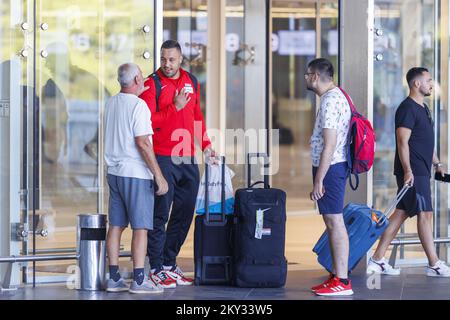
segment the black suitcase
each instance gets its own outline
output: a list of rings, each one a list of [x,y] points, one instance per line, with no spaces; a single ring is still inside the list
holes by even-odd
[[[263,157],[265,161],[265,168],[268,168],[268,159],[267,154],[248,154],[248,188],[238,189],[235,194],[235,203],[233,233],[234,268],[233,273],[233,284],[239,287],[281,287],[285,285],[287,274],[287,261],[285,257],[286,202],[286,193],[280,189],[270,188],[267,175],[264,175],[264,188],[252,188],[261,182],[257,182],[251,185],[250,160],[254,157]],[[257,223],[258,215],[260,216],[260,223]]]
[[[209,165],[205,163],[205,214],[199,215],[195,218],[194,243],[195,285],[231,285],[231,279],[232,265],[231,234],[233,221],[231,217],[227,217],[225,213],[225,157],[222,157],[222,177],[221,214],[210,214],[208,206],[209,201],[208,190],[209,175],[208,171]]]

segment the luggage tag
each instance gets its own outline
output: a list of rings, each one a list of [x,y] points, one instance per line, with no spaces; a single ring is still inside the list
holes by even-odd
[[[262,210],[263,209],[258,209],[256,213],[256,219],[255,238],[258,239],[262,239],[262,236],[265,235],[270,235],[271,233],[271,229],[265,229],[263,228],[264,216],[264,212],[270,209],[271,208],[269,208]]]

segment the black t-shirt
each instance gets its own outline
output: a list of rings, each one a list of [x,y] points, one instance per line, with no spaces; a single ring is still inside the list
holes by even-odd
[[[412,130],[409,142],[410,162],[413,175],[418,176],[426,176],[431,177],[431,170],[434,148],[434,126],[430,111],[426,105],[423,107],[408,96],[400,105],[397,110],[395,116],[395,128],[404,127]],[[394,168],[394,175],[401,176],[404,174],[398,152],[397,143],[397,137],[396,140],[396,150]]]

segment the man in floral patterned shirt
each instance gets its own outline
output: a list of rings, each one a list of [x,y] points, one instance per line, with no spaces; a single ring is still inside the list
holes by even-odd
[[[330,241],[330,245],[333,258],[333,272],[325,282],[311,289],[318,295],[334,296],[332,295],[353,295],[351,283],[348,277],[348,267],[349,245],[347,232],[343,218],[345,187],[349,172],[347,162],[347,138],[351,116],[351,110],[346,98],[339,88],[334,85],[333,78],[334,72],[333,65],[327,59],[319,58],[310,62],[305,77],[307,88],[320,96],[321,103],[316,118],[313,134],[310,141],[311,149],[313,179],[314,185],[310,196],[312,201],[316,201],[320,212],[324,220]]]

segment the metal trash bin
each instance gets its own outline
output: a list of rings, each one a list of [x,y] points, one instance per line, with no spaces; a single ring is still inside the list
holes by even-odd
[[[103,290],[105,278],[106,252],[106,230],[107,216],[103,214],[80,214],[77,218],[77,249],[79,273],[79,290]]]

